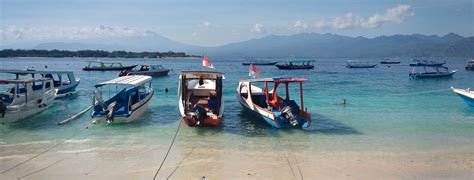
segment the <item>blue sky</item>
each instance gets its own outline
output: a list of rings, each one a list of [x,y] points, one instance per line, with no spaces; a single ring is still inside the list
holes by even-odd
[[[243,0],[239,1],[197,0],[139,0],[133,1],[109,0],[0,0],[1,12],[0,18],[2,38],[2,44],[6,44],[32,41],[39,42],[66,40],[71,41],[105,36],[114,37],[140,35],[150,32],[155,32],[176,41],[194,45],[213,46],[261,37],[271,34],[288,35],[306,32],[332,33],[344,35],[372,37],[384,35],[421,33],[443,35],[449,32],[453,32],[466,36],[474,36],[474,6],[472,0],[405,0],[400,1],[384,0],[363,0],[359,1],[345,0],[317,0],[312,1],[290,0]]]

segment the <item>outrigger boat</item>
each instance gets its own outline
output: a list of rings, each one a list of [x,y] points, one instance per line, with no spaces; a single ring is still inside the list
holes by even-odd
[[[265,78],[259,79],[241,80],[237,88],[237,99],[244,108],[253,112],[272,126],[276,128],[293,127],[300,127],[304,129],[310,128],[311,122],[311,116],[304,106],[303,97],[303,82],[307,81],[307,79],[301,78]],[[300,105],[290,98],[288,85],[291,83],[299,83],[300,89]],[[284,98],[279,96],[276,89],[282,84],[284,84],[286,89],[286,95]],[[263,88],[255,86],[256,83],[263,84]],[[270,82],[273,86],[273,89],[269,89]]]
[[[346,66],[348,68],[373,68],[377,66],[377,64],[375,63],[371,63],[367,61],[353,60],[348,60]]]
[[[467,67],[466,65],[465,69],[470,71],[474,71],[474,59],[469,59],[468,62]]]
[[[76,90],[76,89],[80,83],[80,78],[75,77],[73,72],[71,71],[50,71],[28,70],[22,70],[4,69],[0,69],[0,73],[3,73],[14,74],[16,80],[23,79],[37,78],[39,77],[52,79],[53,81],[54,88],[58,89],[57,96],[55,97],[59,98],[67,96],[73,95]],[[22,76],[28,76],[27,78],[23,78]]]
[[[258,61],[253,61],[243,62],[242,65],[250,65],[250,64],[262,66],[268,66],[277,64],[277,62],[275,61],[270,61],[256,60]]]
[[[131,70],[122,70],[119,74],[119,76],[136,75],[144,75],[157,77],[162,76],[167,76],[170,70],[169,69],[165,69],[162,65],[140,65],[136,67],[140,67],[137,69],[135,68]]]
[[[391,60],[387,58],[383,59],[380,63],[381,64],[399,64],[402,62],[398,60]]]
[[[133,69],[133,68],[138,65],[123,66],[120,62],[111,62],[93,61],[85,61],[88,62],[88,65],[82,69],[85,71],[116,71],[129,70]],[[94,65],[95,64],[97,65]]]
[[[467,104],[472,107],[474,107],[474,91],[471,91],[470,88],[464,89],[457,88],[451,87],[452,91],[461,97],[465,102]]]
[[[415,78],[436,78],[451,77],[458,71],[456,70],[450,70],[446,67],[441,65],[437,66],[427,65],[429,66],[417,66],[413,68],[411,73],[409,75],[410,77]],[[429,70],[427,69],[431,69],[431,71]]]
[[[0,80],[0,87],[5,87],[8,89],[5,91],[0,91],[0,123],[10,123],[18,121],[29,117],[33,115],[41,112],[45,110],[51,106],[54,102],[58,90],[54,88],[52,79],[42,78],[35,79],[26,79],[4,80]]]
[[[188,126],[217,126],[221,121],[224,108],[224,102],[222,96],[223,91],[222,88],[223,79],[226,79],[221,72],[201,71],[182,71],[179,76],[180,81],[179,86],[179,110],[182,117]]]
[[[276,64],[275,66],[280,69],[283,70],[287,70],[304,69],[314,69],[314,61],[296,60],[292,61],[289,61],[282,64]]]
[[[439,62],[431,60],[424,60],[416,59],[412,59],[412,62],[408,65],[411,66],[441,66],[447,63],[445,62],[447,61],[441,62]]]
[[[95,85],[96,89],[94,92],[92,117],[92,121],[96,123],[100,122],[104,120],[108,123],[121,123],[134,121],[139,119],[141,115],[145,112],[154,94],[154,91],[151,85],[152,78],[150,76],[133,75],[127,76],[120,77]],[[104,95],[103,91],[107,91],[108,98],[104,102],[103,95]]]

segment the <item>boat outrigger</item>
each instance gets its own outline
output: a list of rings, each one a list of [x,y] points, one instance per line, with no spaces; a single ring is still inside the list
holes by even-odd
[[[123,65],[119,62],[111,62],[93,61],[85,61],[88,62],[88,65],[82,69],[85,71],[116,71],[129,70],[133,69],[136,65],[125,66]]]
[[[29,117],[33,115],[41,112],[47,109],[53,104],[58,90],[54,88],[52,79],[42,78],[38,78],[36,79],[30,79],[0,80],[0,87],[7,87],[6,91],[0,91],[0,123],[10,123],[18,121]]]
[[[225,79],[224,75],[220,72],[202,71],[182,71],[179,76],[180,80],[178,94],[179,92],[179,110],[182,117],[188,126],[217,126],[221,121],[224,108],[224,102],[222,96],[223,91],[222,87],[223,79]]]
[[[139,119],[141,115],[145,112],[154,94],[154,91],[151,85],[152,78],[150,76],[133,75],[127,76],[120,77],[95,85],[96,89],[94,92],[93,105],[93,110],[91,114],[93,122],[99,122],[105,119],[107,123],[121,123],[134,121]],[[107,91],[108,99],[104,101],[103,96],[103,91]]]
[[[307,81],[307,79],[301,78],[265,78],[259,79],[241,80],[237,88],[237,98],[241,105],[246,109],[252,111],[272,126],[276,128],[293,127],[300,127],[304,129],[310,128],[311,124],[311,118],[310,114],[304,106],[303,95],[303,82]],[[289,83],[299,83],[300,95],[300,106],[294,100],[290,98],[289,91]],[[278,95],[277,89],[281,83],[285,85],[286,96],[283,98]],[[254,85],[256,84],[263,84],[263,89]],[[273,89],[269,89],[269,85],[273,85]]]
[[[437,66],[430,65],[426,66],[420,66],[415,66],[412,70],[412,71],[409,75],[410,77],[415,78],[436,78],[451,77],[458,71],[456,70],[450,70],[446,67],[441,65]]]
[[[375,63],[371,63],[367,61],[353,60],[348,60],[346,66],[348,68],[373,68],[377,66],[377,64]]]
[[[472,107],[474,107],[474,91],[471,91],[470,88],[464,89],[457,88],[451,87],[452,91],[461,97],[465,102],[467,104]]]
[[[305,69],[314,69],[314,62],[316,61],[310,60],[295,60],[293,61],[289,61],[282,64],[276,64],[275,66],[280,69],[283,70],[288,70]]]
[[[43,70],[45,71],[35,70],[22,70],[4,69],[0,69],[0,73],[14,74],[16,80],[22,79],[26,79],[37,78],[39,77],[52,79],[53,81],[54,88],[58,89],[57,96],[55,97],[59,98],[72,95],[76,92],[76,89],[80,83],[80,78],[76,78],[72,71],[49,71]],[[23,76],[28,76],[25,78],[21,77]]]
[[[119,74],[119,76],[134,75],[144,75],[156,77],[163,76],[167,76],[170,70],[169,69],[165,69],[162,65],[139,65],[139,68],[137,69],[135,68],[131,70],[122,70]]]

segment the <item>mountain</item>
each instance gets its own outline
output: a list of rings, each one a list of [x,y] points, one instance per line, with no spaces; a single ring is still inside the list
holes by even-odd
[[[420,34],[405,35],[380,36],[375,38],[353,37],[331,34],[305,33],[287,36],[270,35],[259,39],[254,39],[242,42],[206,49],[206,53],[217,56],[244,57],[318,57],[326,58],[335,57],[347,57],[351,58],[366,57],[391,57],[398,56],[402,57],[433,56],[474,56],[474,50],[473,37],[466,38],[457,34],[451,33],[441,37],[436,35],[429,36]]]

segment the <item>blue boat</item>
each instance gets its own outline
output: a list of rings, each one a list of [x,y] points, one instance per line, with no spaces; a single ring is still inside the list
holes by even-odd
[[[306,108],[304,108],[302,83],[308,80],[307,79],[301,78],[265,78],[261,79],[241,80],[237,88],[237,99],[243,107],[253,112],[270,125],[276,128],[300,127],[304,129],[309,129],[311,125],[311,117]],[[298,105],[295,100],[290,99],[289,90],[289,83],[298,83],[300,91],[300,104]],[[277,89],[281,84],[285,85],[285,93],[286,95],[284,99],[278,95]],[[257,83],[263,85],[263,88],[257,87]],[[273,89],[269,90],[269,86],[273,87]]]
[[[451,87],[452,91],[461,97],[469,106],[474,107],[474,92],[469,89],[471,88],[465,89],[463,89]]]
[[[44,71],[30,69],[28,70],[1,69],[0,69],[0,73],[6,73],[15,75],[15,79],[20,80],[20,79],[43,78],[48,78],[53,80],[53,84],[54,88],[58,89],[57,98],[60,98],[72,95],[76,92],[76,89],[80,83],[80,78],[75,78],[73,71],[50,71],[42,70]],[[32,88],[34,89],[41,88],[35,86]],[[22,77],[26,75],[28,77]]]

